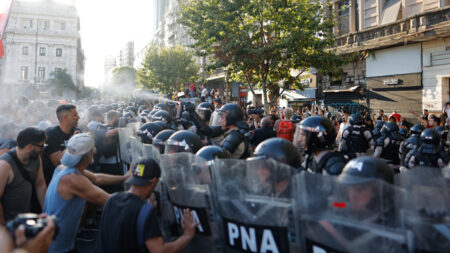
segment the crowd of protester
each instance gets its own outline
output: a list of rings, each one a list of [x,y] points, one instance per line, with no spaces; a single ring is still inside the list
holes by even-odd
[[[162,153],[186,152],[197,153],[206,147],[216,150],[213,157],[233,159],[246,159],[257,156],[274,159],[293,167],[297,173],[306,172],[339,176],[354,169],[351,162],[356,160],[367,165],[367,170],[389,170],[392,175],[407,171],[419,165],[439,169],[447,167],[449,149],[448,130],[450,126],[450,103],[438,114],[431,114],[425,109],[422,116],[412,111],[411,122],[395,111],[388,115],[382,110],[372,115],[366,110],[350,113],[347,108],[328,108],[315,105],[298,108],[276,108],[267,113],[261,108],[244,108],[232,103],[225,104],[219,99],[212,99],[212,104],[205,99],[216,94],[205,87],[186,87],[186,93],[195,98],[197,92],[200,98],[199,104],[137,100],[133,101],[34,101],[24,97],[19,97],[0,103],[0,225],[0,252],[22,250],[33,252],[70,252],[76,249],[75,240],[91,227],[99,231],[96,241],[96,252],[138,252],[142,247],[152,252],[178,252],[188,245],[195,235],[196,222],[190,210],[185,209],[182,224],[185,233],[174,241],[165,243],[154,213],[143,222],[143,243],[138,243],[139,232],[135,230],[143,208],[152,197],[161,175],[160,165],[152,159],[134,161],[130,164],[124,163],[120,151],[119,129],[131,123],[138,126],[137,134],[143,143],[152,144]],[[46,221],[46,226],[34,238],[24,238],[24,225],[18,226],[12,235],[2,226],[16,219],[22,213],[42,214],[39,219]],[[129,190],[123,193],[125,181]],[[95,217],[97,211],[101,213],[101,219]],[[278,196],[291,194],[285,191]]]

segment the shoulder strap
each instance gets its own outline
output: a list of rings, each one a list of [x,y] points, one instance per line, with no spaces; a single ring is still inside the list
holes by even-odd
[[[27,173],[23,167],[23,166],[19,160],[15,151],[16,150],[9,150],[8,153],[17,166],[19,171],[23,178],[33,185],[34,187],[34,182],[31,178],[29,174]]]
[[[151,204],[145,203],[141,208],[139,212],[137,223],[137,230],[138,246],[141,248],[145,246],[144,230],[146,222],[149,216],[153,210],[153,206]]]

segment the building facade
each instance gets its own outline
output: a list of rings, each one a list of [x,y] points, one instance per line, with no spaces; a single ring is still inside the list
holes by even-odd
[[[118,56],[116,60],[116,67],[123,67],[127,66],[132,67],[134,66],[135,57],[134,52],[134,42],[132,41],[128,41],[120,51]]]
[[[410,109],[419,112],[425,109],[436,112],[441,112],[444,104],[450,100],[449,94],[450,60],[450,0],[346,0],[344,1],[334,1],[333,9],[338,19],[334,31],[337,36],[335,50],[340,54],[352,54],[357,56],[354,61],[343,68],[343,76],[336,78],[330,78],[324,77],[320,82],[322,91],[321,95],[327,104],[339,104],[345,97],[347,102],[363,105],[374,111],[381,109],[390,114],[394,110],[409,116]],[[328,89],[338,91],[327,94]]]
[[[5,31],[5,55],[2,59],[0,70],[0,82],[4,85],[37,87],[45,84],[52,72],[59,69],[61,70],[66,69],[68,74],[70,74],[76,86],[80,88],[84,86],[84,67],[85,61],[79,33],[80,28],[79,19],[76,8],[72,5],[63,4],[48,0],[32,1],[34,2],[17,0],[13,7],[8,24]]]

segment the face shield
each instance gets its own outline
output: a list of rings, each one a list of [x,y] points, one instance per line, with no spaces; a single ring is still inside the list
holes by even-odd
[[[188,152],[192,153],[192,150],[185,140],[181,141],[167,141],[165,147],[165,154],[171,154],[184,152]]]
[[[305,150],[306,150],[307,144],[309,143],[310,133],[305,127],[300,124],[297,124],[296,129],[294,136],[293,141],[294,146],[301,152]]]
[[[159,154],[164,154],[165,150],[165,145],[166,145],[165,141],[163,141],[159,139],[154,138],[153,141],[153,146],[161,153]]]

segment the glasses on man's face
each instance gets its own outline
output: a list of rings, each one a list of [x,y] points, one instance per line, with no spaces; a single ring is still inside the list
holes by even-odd
[[[44,149],[48,147],[48,144],[42,144],[44,145],[37,144],[33,144],[32,145],[41,148],[39,149]]]

